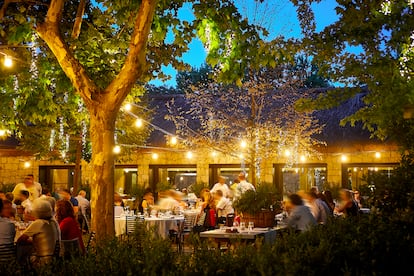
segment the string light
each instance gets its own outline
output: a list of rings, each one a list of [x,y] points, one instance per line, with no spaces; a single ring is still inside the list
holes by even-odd
[[[113,152],[116,154],[119,154],[121,151],[121,147],[118,145],[117,145],[113,148]]]
[[[158,155],[157,153],[153,153],[152,155],[152,159],[157,160],[159,156]]]
[[[381,153],[380,152],[376,152],[375,154],[375,158],[379,159],[381,157]]]
[[[137,120],[136,118],[135,125],[136,127],[141,128],[143,125],[143,120],[139,118]]]
[[[4,66],[9,67],[11,67],[13,64],[12,58],[7,55],[6,55],[4,59]]]

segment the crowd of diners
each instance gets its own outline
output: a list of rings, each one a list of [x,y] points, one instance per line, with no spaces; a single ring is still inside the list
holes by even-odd
[[[85,254],[85,247],[83,242],[82,233],[88,231],[84,214],[90,213],[90,206],[89,202],[86,198],[86,192],[81,190],[76,198],[71,193],[68,189],[59,189],[54,197],[52,196],[48,189],[43,187],[38,183],[34,181],[33,175],[30,174],[25,177],[23,182],[16,184],[12,192],[5,193],[0,191],[0,247],[8,248],[17,252],[16,257],[17,261],[35,267],[49,263],[53,258],[63,254],[61,244],[62,240],[77,240],[80,254]]]

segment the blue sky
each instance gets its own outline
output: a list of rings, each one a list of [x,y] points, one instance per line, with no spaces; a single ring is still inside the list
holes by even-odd
[[[264,4],[257,6],[253,4],[254,0],[235,0],[240,9],[242,15],[247,17],[252,20],[255,20],[255,14],[264,15],[258,20],[263,20],[263,24],[270,32],[269,40],[281,34],[286,37],[300,37],[301,33],[300,26],[297,18],[295,9],[290,1],[284,0],[279,1],[267,0]],[[317,4],[313,4],[313,8],[315,15],[317,32],[321,30],[326,26],[332,23],[338,18],[335,11],[336,4],[336,0],[323,0]],[[198,67],[205,62],[206,53],[202,43],[198,40],[193,40],[189,46],[190,50],[183,56],[183,60],[187,62],[194,67]],[[158,80],[150,82],[155,85],[163,85],[173,87],[176,85],[175,78],[177,72],[170,66],[162,68],[165,73],[171,75],[171,79],[164,83]],[[193,17],[190,6],[186,6],[180,11],[179,16],[188,20]]]

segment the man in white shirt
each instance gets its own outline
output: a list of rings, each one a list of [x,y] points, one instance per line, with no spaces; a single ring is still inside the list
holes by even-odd
[[[215,184],[211,190],[211,193],[215,193],[217,190],[221,190],[223,194],[224,197],[226,198],[230,197],[230,190],[227,184],[225,183],[226,179],[225,177],[221,176],[219,176],[219,182]]]
[[[246,180],[246,176],[245,172],[240,172],[238,178],[240,181],[236,189],[235,198],[235,199],[239,198],[242,194],[249,190],[251,190],[256,191],[254,186]]]
[[[234,214],[234,209],[233,209],[231,201],[227,198],[224,197],[222,192],[221,190],[217,190],[214,194],[214,198],[216,202],[216,208],[218,220],[218,223],[225,223],[226,218],[228,214]]]
[[[33,174],[29,174],[25,176],[24,181],[23,183],[17,183],[12,192],[14,196],[15,200],[16,199],[20,197],[20,191],[23,190],[27,190],[29,193],[29,198],[32,202],[33,201],[38,198],[39,198],[42,193],[42,188],[40,183],[34,181],[34,177]]]

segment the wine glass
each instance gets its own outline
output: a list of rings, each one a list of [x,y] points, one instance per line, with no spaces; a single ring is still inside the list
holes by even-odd
[[[253,231],[254,226],[254,222],[253,221],[249,221],[248,224],[248,230],[249,232]]]

